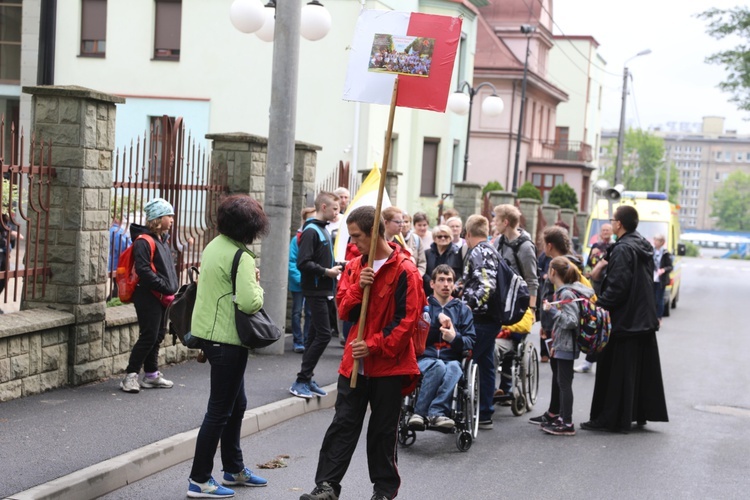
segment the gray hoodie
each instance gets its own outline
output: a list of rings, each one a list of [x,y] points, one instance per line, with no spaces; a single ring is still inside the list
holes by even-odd
[[[559,309],[555,306],[550,310],[554,317],[554,324],[552,332],[552,347],[555,351],[553,357],[557,359],[573,360],[579,356],[579,348],[576,338],[579,330],[581,307],[579,302],[571,302],[558,305]],[[555,292],[555,301],[575,300],[577,296],[569,289],[574,289],[579,293],[589,298],[594,294],[593,290],[579,282],[564,285]]]

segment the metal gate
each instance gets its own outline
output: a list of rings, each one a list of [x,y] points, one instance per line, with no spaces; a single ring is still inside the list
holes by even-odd
[[[174,118],[166,115],[152,120],[149,130],[125,148],[116,152],[112,190],[109,268],[110,277],[114,278],[117,258],[128,242],[128,226],[132,223],[145,224],[141,209],[152,198],[161,197],[169,201],[175,209],[174,223],[170,233],[170,240],[178,275],[182,283],[186,269],[192,266],[199,267],[203,249],[208,242],[218,234],[216,216],[220,196],[228,192],[226,170],[212,164],[209,151],[197,143],[197,139],[186,133],[182,117]]]

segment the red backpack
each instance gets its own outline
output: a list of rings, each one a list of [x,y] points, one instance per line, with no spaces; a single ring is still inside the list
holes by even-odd
[[[132,251],[135,243],[139,239],[144,239],[149,243],[151,255],[150,261],[152,270],[156,273],[156,269],[153,261],[155,250],[155,244],[154,239],[150,235],[142,234],[137,237],[129,247],[120,254],[115,278],[118,289],[118,297],[122,303],[130,303],[134,292],[139,281],[139,277],[136,272],[134,258]]]

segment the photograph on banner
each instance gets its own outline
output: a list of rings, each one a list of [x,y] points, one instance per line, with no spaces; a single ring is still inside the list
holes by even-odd
[[[349,61],[343,94],[343,100],[387,105],[391,104],[395,79],[399,81],[395,106],[441,112],[445,111],[450,90],[457,49],[461,34],[462,18],[422,13],[374,10],[365,9],[360,12],[351,46]]]
[[[425,77],[429,75],[435,43],[433,38],[394,35],[390,34],[375,34],[373,42],[368,70],[374,72],[390,73]]]

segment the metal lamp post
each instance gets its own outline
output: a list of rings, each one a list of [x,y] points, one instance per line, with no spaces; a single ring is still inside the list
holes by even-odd
[[[489,82],[483,82],[473,89],[468,82],[462,81],[457,90],[449,96],[447,106],[453,112],[460,115],[468,114],[464,161],[463,177],[463,181],[467,180],[469,156],[469,149],[471,126],[472,107],[474,98],[481,88],[486,87],[490,87],[493,93],[482,101],[482,114],[490,117],[499,116],[502,112],[504,108],[504,103],[501,98],[497,95],[497,89]]]
[[[275,17],[271,35],[274,41],[267,161],[266,168],[264,209],[269,218],[271,230],[261,245],[263,263],[260,283],[265,291],[264,307],[277,325],[284,325],[286,320],[288,255],[292,200],[292,183],[288,180],[293,177],[295,144],[296,106],[299,60],[299,33],[311,40],[317,40],[325,36],[331,27],[331,16],[320,3],[314,0],[302,8],[296,0],[279,2],[275,7]],[[258,32],[269,19],[261,0],[235,0],[230,11],[230,19],[235,27],[245,33]],[[283,353],[283,343],[279,342],[268,348]],[[270,2],[266,7],[273,7]]]
[[[528,61],[530,53],[530,46],[531,34],[536,30],[535,26],[525,24],[520,27],[521,32],[525,34],[527,38],[526,52],[525,57],[521,99],[519,114],[519,121],[516,146],[514,168],[514,172],[512,184],[512,192],[517,194],[518,186],[518,179],[520,159],[521,137],[522,137],[525,108],[528,71]]]
[[[633,59],[640,56],[651,54],[651,49],[647,49],[638,53],[625,61],[623,75],[623,84],[621,110],[618,138],[615,175],[614,184],[620,184],[622,181],[622,164],[624,144],[625,123],[627,92],[627,85],[629,74],[627,63]]]

